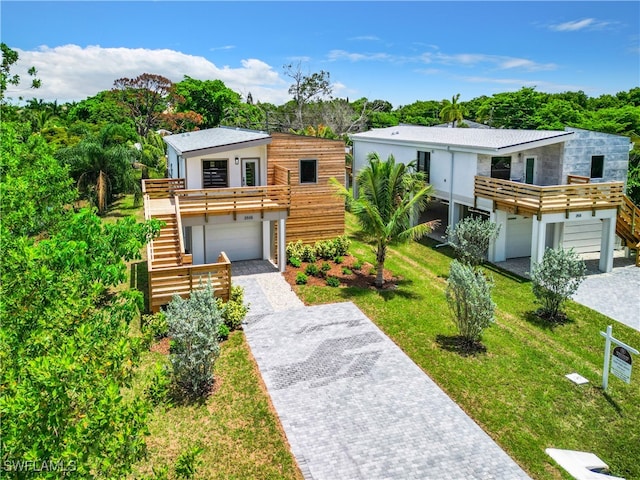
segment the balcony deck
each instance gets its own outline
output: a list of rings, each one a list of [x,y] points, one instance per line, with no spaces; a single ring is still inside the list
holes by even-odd
[[[494,210],[501,210],[526,216],[536,216],[540,221],[542,214],[563,213],[568,218],[570,212],[581,211],[593,211],[604,209],[616,209],[623,204],[623,182],[592,183],[546,186],[529,185],[524,183],[479,176],[475,176],[474,193],[477,202],[478,197],[492,200]]]

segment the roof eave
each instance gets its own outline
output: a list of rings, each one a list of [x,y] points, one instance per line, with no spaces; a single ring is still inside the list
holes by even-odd
[[[185,158],[189,158],[206,155],[231,151],[266,145],[270,144],[272,140],[270,136],[263,138],[239,142],[216,146],[189,150],[181,150],[176,146],[168,142],[174,149],[177,153]]]

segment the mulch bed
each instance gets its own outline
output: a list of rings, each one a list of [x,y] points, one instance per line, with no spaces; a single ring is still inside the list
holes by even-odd
[[[155,342],[151,345],[150,350],[151,352],[155,352],[167,355],[169,354],[170,344],[170,339],[167,337],[165,337],[160,340],[156,342]]]
[[[308,276],[307,286],[322,286],[330,288],[326,283],[326,278],[332,276],[339,279],[341,287],[354,287],[366,289],[369,288],[374,289],[376,276],[375,267],[369,263],[364,262],[360,270],[354,270],[353,265],[357,263],[357,259],[351,255],[347,255],[343,257],[343,262],[338,264],[331,260],[318,260],[313,263],[320,269],[323,263],[328,263],[332,268],[326,272],[319,272],[318,276]],[[286,270],[283,274],[287,282],[292,286],[296,286],[296,277],[299,272],[305,273],[305,269],[309,263],[304,262],[300,267],[294,267],[288,263]],[[383,277],[384,281],[382,289],[395,289],[400,277],[394,276],[389,270],[384,270]],[[343,273],[343,267],[351,270],[352,274],[347,274]]]

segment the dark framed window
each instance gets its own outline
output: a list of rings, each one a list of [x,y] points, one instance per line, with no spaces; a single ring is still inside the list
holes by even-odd
[[[317,159],[304,159],[300,161],[300,176],[299,176],[301,184],[308,183],[317,183]]]
[[[419,172],[423,172],[425,176],[425,181],[430,184],[430,170],[431,152],[417,151],[417,161],[416,170]]]
[[[591,158],[591,171],[590,178],[603,178],[604,168],[604,155],[593,155]]]
[[[223,188],[228,186],[228,160],[203,160],[203,188]]]
[[[511,156],[506,156],[502,157],[491,157],[491,178],[501,179],[506,180],[510,180],[511,164]]]

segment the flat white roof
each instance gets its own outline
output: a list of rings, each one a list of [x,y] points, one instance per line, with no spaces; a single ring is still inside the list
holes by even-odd
[[[572,132],[562,131],[535,130],[495,129],[451,128],[416,126],[397,126],[377,129],[352,135],[353,140],[371,141],[377,143],[416,143],[435,146],[457,148],[465,150],[478,150],[499,151],[517,147],[521,148],[528,146],[534,147],[567,141],[573,136]]]
[[[211,153],[215,151],[222,151],[267,144],[271,142],[271,138],[269,134],[261,131],[218,127],[214,128],[165,136],[163,139],[166,143],[174,148],[179,154],[187,157],[200,153]]]

